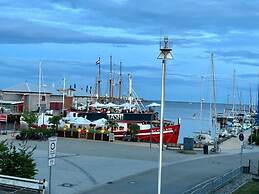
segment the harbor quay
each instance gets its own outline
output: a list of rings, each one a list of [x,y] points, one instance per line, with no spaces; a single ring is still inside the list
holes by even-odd
[[[101,193],[128,194],[149,194],[156,193],[157,183],[157,166],[159,148],[157,144],[152,144],[151,146],[147,143],[117,141],[113,142],[105,142],[82,139],[64,138],[58,138],[57,143],[57,151],[56,164],[52,168],[52,193],[55,194],[84,194]],[[163,150],[162,189],[163,193],[181,193],[195,185],[215,176],[219,176],[225,172],[239,166],[240,164],[240,143],[238,138],[232,138],[221,145],[222,151],[220,154],[214,154],[204,155],[201,150],[191,154],[180,153],[176,150]],[[28,145],[37,146],[34,156],[37,165],[38,173],[35,178],[49,180],[48,153],[48,141],[27,141]],[[252,149],[248,148],[244,150],[243,160],[245,161],[249,159],[258,158],[259,150],[258,146]],[[21,143],[14,139],[7,138],[15,144]]]

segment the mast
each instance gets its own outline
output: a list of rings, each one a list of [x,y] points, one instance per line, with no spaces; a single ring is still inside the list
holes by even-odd
[[[251,85],[250,84],[250,88],[249,93],[250,95],[249,102],[250,100],[249,105],[249,113],[251,113],[253,109],[253,104],[252,100],[253,102],[252,97]]]
[[[201,92],[200,97],[201,95],[200,100],[200,115],[201,127],[201,131],[203,128],[203,104],[204,100],[203,95],[203,82],[204,76],[201,76]]]
[[[66,79],[64,75],[63,84],[63,96],[62,103],[63,101],[62,106],[62,113],[64,113],[65,107],[65,91],[66,83]]]
[[[97,100],[101,95],[101,64],[100,57],[99,57],[96,63],[97,63],[98,67],[98,71],[97,82]]]
[[[41,90],[42,82],[41,84],[42,78],[42,62],[40,61],[39,65],[39,69],[38,82],[39,86],[38,84],[38,111],[40,114],[41,108]]]
[[[235,114],[235,108],[236,94],[236,71],[234,68],[233,73],[233,100],[232,113],[234,117]]]
[[[128,74],[128,99],[130,104],[132,104],[133,99],[132,88],[132,75],[130,74]]]
[[[215,80],[215,76],[214,61],[214,55],[212,52],[211,57],[212,72],[212,77],[213,91],[213,116],[215,117],[217,113],[216,112],[216,91]]]
[[[112,71],[112,56],[110,56],[110,71],[109,86],[109,97],[110,101],[112,101],[113,95],[113,88],[112,90],[113,86],[113,82],[112,84],[113,80]]]
[[[121,99],[122,95],[122,63],[120,60],[120,67],[119,80],[119,99]]]
[[[212,127],[214,127],[215,131],[215,135],[214,146],[216,150],[217,153],[218,143],[217,144],[218,139],[218,130],[216,124],[216,119],[217,115],[216,108],[216,94],[215,77],[214,60],[214,55],[215,54],[211,53],[211,67],[212,73],[211,71],[212,75],[212,86],[213,88],[212,93],[213,101],[212,118]]]

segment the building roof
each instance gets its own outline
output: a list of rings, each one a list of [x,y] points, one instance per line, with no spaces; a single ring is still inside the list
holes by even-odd
[[[22,101],[8,101],[0,100],[0,104],[12,104],[10,105],[20,104],[24,102]]]
[[[24,82],[1,90],[3,92],[21,93],[23,94],[26,93],[38,93],[39,91],[39,86],[35,84],[32,84],[28,82]],[[58,95],[62,95],[63,91],[63,89],[58,89],[52,85],[43,85],[41,91],[41,93],[50,94],[60,96]],[[75,92],[75,96],[81,96],[85,97],[86,95],[86,93],[82,88],[77,90],[73,88],[66,88],[66,90],[70,90],[74,92]]]
[[[37,93],[39,92],[39,88],[38,85],[32,84],[27,82],[23,82],[25,83],[22,83],[12,86],[8,88],[2,89],[3,92],[7,92],[22,93]],[[56,94],[58,93],[56,89],[52,87],[47,86],[43,85],[45,86],[42,86],[41,92],[44,93],[52,94],[52,93]]]

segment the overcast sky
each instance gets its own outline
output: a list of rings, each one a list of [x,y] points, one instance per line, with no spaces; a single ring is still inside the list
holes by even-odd
[[[97,67],[95,63],[97,58],[101,56],[102,74],[102,94],[107,93],[107,83],[109,55],[113,55],[115,71],[119,71],[119,62],[122,61],[123,66],[125,93],[127,85],[127,74],[132,72],[134,89],[138,95],[147,99],[160,99],[161,77],[161,61],[157,60],[159,52],[159,39],[166,34],[172,42],[174,59],[168,63],[166,86],[166,100],[197,101],[202,97],[208,102],[210,94],[210,52],[214,53],[217,90],[217,101],[226,102],[229,97],[231,102],[232,91],[233,69],[236,69],[237,90],[240,98],[247,102],[249,98],[249,87],[255,97],[259,68],[259,31],[258,27],[259,15],[259,0],[248,1],[240,0],[227,0],[223,1],[213,0],[206,1],[188,0],[150,0],[146,1],[134,0],[35,0],[0,0],[0,88],[5,88],[26,81],[37,84],[38,62],[43,61],[44,84],[60,86],[63,75],[67,78],[67,85],[77,83],[77,88],[83,88],[87,85],[94,85]],[[117,74],[114,79],[117,83]]]

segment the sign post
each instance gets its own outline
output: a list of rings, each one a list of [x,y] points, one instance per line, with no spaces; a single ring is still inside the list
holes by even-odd
[[[51,169],[53,165],[54,167],[55,163],[56,151],[57,137],[51,137],[47,140],[49,140],[49,146],[48,157],[49,173],[49,194],[51,194]]]

